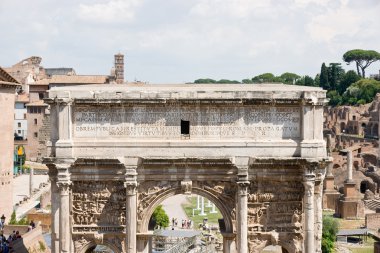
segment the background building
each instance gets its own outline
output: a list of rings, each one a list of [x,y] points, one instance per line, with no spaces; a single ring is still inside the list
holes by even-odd
[[[26,104],[29,103],[29,95],[25,93],[21,93],[16,96],[15,107],[14,122],[14,126],[15,140],[25,140],[27,137],[27,111]]]
[[[1,198],[0,205],[0,215],[4,214],[9,219],[13,209],[12,192],[13,169],[14,133],[13,127],[15,98],[15,91],[18,86],[18,82],[10,75],[6,71],[0,67],[0,109],[1,113],[0,120],[0,187]]]

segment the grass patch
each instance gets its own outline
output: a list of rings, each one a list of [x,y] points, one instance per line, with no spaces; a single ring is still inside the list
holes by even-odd
[[[353,253],[373,253],[374,251],[373,247],[371,248],[368,247],[364,248],[349,248],[352,252]]]
[[[216,208],[214,209],[218,212],[214,214],[209,213],[212,209],[212,207],[207,207],[208,202],[205,198],[205,210],[206,216],[199,216],[200,210],[194,210],[194,218],[193,215],[193,209],[196,209],[197,205],[197,196],[191,196],[193,197],[188,197],[188,202],[182,205],[182,207],[184,210],[187,216],[193,221],[194,227],[194,228],[198,228],[198,224],[203,223],[203,218],[208,218],[208,223],[213,224],[218,224],[218,219],[219,219],[223,218],[219,210]]]

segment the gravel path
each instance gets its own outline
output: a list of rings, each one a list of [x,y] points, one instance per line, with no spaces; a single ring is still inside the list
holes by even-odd
[[[178,226],[181,226],[181,221],[183,220],[187,220],[188,218],[181,205],[187,202],[187,196],[185,195],[179,194],[181,195],[176,195],[169,198],[163,201],[162,204],[163,209],[164,209],[169,217],[170,222],[170,226],[171,224],[172,218],[176,218],[178,222]]]

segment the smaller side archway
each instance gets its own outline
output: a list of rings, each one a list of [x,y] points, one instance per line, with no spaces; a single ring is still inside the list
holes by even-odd
[[[79,249],[76,249],[76,253],[92,253],[94,249],[98,246],[104,246],[112,251],[112,252],[117,253],[122,253],[122,251],[116,247],[116,246],[106,242],[98,243],[97,243],[94,241],[89,241]]]

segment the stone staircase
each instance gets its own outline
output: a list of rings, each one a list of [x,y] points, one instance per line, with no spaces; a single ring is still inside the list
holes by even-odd
[[[380,209],[380,199],[372,199],[370,200],[365,200],[364,202],[366,207],[371,210],[376,211],[376,209]]]

